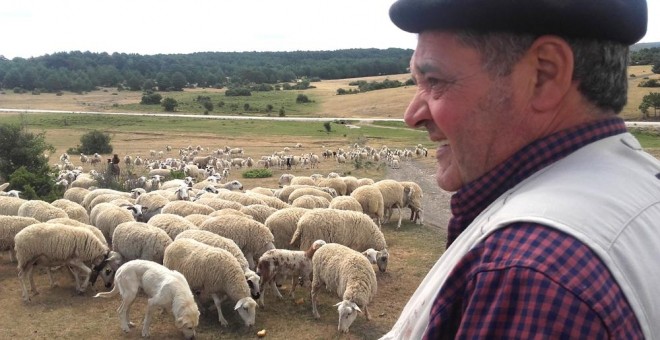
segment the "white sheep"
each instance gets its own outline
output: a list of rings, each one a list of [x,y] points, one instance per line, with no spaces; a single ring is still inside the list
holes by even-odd
[[[304,188],[298,188],[291,192],[288,197],[288,203],[291,204],[297,198],[306,195],[312,195],[321,197],[325,198],[329,203],[333,198],[333,196],[317,188],[309,187]]]
[[[197,203],[205,205],[210,207],[216,210],[227,209],[227,208],[231,209],[240,210],[243,206],[242,204],[231,200],[214,197],[202,197],[194,201]]]
[[[191,214],[205,214],[207,215],[216,210],[211,207],[203,204],[189,201],[171,201],[164,206],[161,210],[161,213],[166,213],[175,214],[184,217]]]
[[[113,206],[111,205],[100,211],[96,217],[94,226],[101,230],[109,245],[112,244],[112,239],[115,228],[120,224],[126,222],[131,222],[136,221],[141,218],[141,207],[138,205],[121,207],[119,206]]]
[[[405,206],[407,199],[405,195],[411,193],[408,191],[404,191],[404,186],[394,180],[382,180],[375,183],[374,184],[382,193],[384,204],[384,221],[387,222],[390,218],[394,207],[398,208],[399,217],[397,229],[401,227],[401,223],[402,217],[401,208]]]
[[[375,219],[378,226],[381,227],[383,222],[385,205],[382,193],[379,188],[373,185],[365,185],[357,188],[352,192],[350,196],[356,199],[362,208],[362,212]]]
[[[81,205],[83,201],[85,196],[90,190],[85,188],[77,187],[73,188],[73,187],[66,190],[63,195],[63,198],[72,201]]]
[[[271,232],[273,234],[275,247],[279,249],[293,249],[290,244],[291,239],[296,229],[298,220],[309,210],[304,208],[294,207],[290,207],[277,211],[267,218],[264,224]]]
[[[113,235],[112,249],[121,255],[120,260],[120,264],[131,260],[140,259],[156,262],[162,264],[165,248],[173,242],[164,230],[141,222],[132,221],[119,224],[115,229]]]
[[[56,218],[68,217],[67,213],[63,210],[52,205],[44,201],[38,200],[29,200],[22,204],[18,210],[18,216],[28,217],[32,217],[42,222],[45,222],[51,219]]]
[[[102,232],[97,228],[89,224],[85,223],[69,218],[55,218],[57,219],[48,220],[47,223],[52,223],[63,224],[76,227],[84,228],[91,231],[104,245],[108,246],[107,240],[105,238]]]
[[[194,230],[190,229],[179,234],[176,239],[186,238],[195,240],[202,243],[215,247],[223,249],[231,253],[238,261],[244,273],[246,281],[250,287],[251,295],[255,300],[260,298],[260,279],[259,275],[250,269],[248,261],[236,243],[232,240],[221,236],[209,231],[203,230]]]
[[[23,203],[27,202],[27,200],[19,198],[14,197],[0,196],[0,215],[18,216],[18,211],[20,207]]]
[[[373,299],[377,292],[377,282],[373,268],[365,256],[343,245],[335,243],[328,243],[316,251],[312,259],[313,267],[313,277],[311,295],[313,314],[316,319],[321,318],[317,308],[318,293],[323,284],[329,291],[335,291],[342,300],[337,304],[339,316],[338,331],[346,333],[357,316],[358,312],[364,311],[367,320],[371,319],[368,309],[368,305]]]
[[[420,224],[423,224],[423,208],[422,204],[423,196],[423,192],[420,186],[416,182],[410,181],[403,181],[399,182],[404,186],[404,195],[405,199],[404,206],[410,208],[411,212],[410,221]]]
[[[291,286],[289,296],[294,299],[294,294],[297,284],[296,280],[300,278],[301,285],[307,282],[311,281],[312,267],[312,258],[314,254],[326,242],[322,240],[318,240],[314,242],[310,248],[304,251],[299,251],[283,249],[273,249],[266,252],[260,257],[257,266],[257,273],[262,279],[262,286],[270,286],[278,298],[282,299],[283,297],[277,288],[276,283],[276,279],[283,280],[291,276]],[[261,305],[264,306],[265,294],[265,288],[261,300]]]
[[[15,245],[14,238],[17,233],[29,225],[41,222],[31,217],[7,216],[0,216],[0,251],[9,251],[10,262],[15,262]]]
[[[250,216],[255,220],[261,223],[265,223],[266,219],[271,215],[278,210],[269,206],[260,204],[252,204],[254,205],[243,206],[239,211],[246,214]]]
[[[385,249],[378,251],[372,248],[369,248],[361,253],[368,259],[371,264],[376,264],[381,272],[385,272],[388,262],[389,254],[387,249]]]
[[[164,265],[183,274],[193,291],[201,291],[201,295],[210,295],[215,303],[221,325],[227,327],[228,323],[221,312],[221,302],[227,298],[236,301],[235,309],[248,327],[254,325],[257,304],[250,295],[250,291],[239,263],[233,255],[226,250],[210,246],[191,239],[182,238],[173,242],[165,251]]]
[[[289,207],[291,206],[287,203],[274,196],[274,192],[272,195],[266,195],[255,192],[246,191],[248,192],[244,193],[249,196],[254,197],[261,200],[267,205],[278,210]]]
[[[334,197],[330,203],[329,208],[341,210],[349,210],[354,211],[363,212],[363,209],[359,201],[355,198],[351,196],[338,196]]]
[[[237,244],[245,256],[251,269],[255,269],[255,259],[258,259],[265,251],[276,248],[273,243],[274,239],[271,231],[261,223],[249,218],[238,216],[230,218],[224,217],[212,217],[205,221],[200,227],[200,229],[210,231],[221,236],[231,239]]]
[[[84,207],[89,211],[87,212],[91,211],[90,205],[93,200],[98,196],[106,194],[114,194],[122,196],[127,196],[125,197],[130,198],[130,193],[123,192],[111,189],[93,189],[95,190],[90,190],[85,196],[81,204]]]
[[[72,271],[76,280],[76,290],[83,293],[86,289],[93,270],[87,267],[84,262],[90,262],[95,270],[102,268],[108,260],[114,258],[116,254],[112,252],[90,231],[84,228],[75,227],[62,224],[46,223],[29,225],[15,235],[15,250],[18,263],[19,277],[22,287],[22,296],[24,301],[30,301],[25,280],[29,280],[33,294],[38,294],[33,279],[33,270],[35,265],[50,267],[61,265],[66,265],[77,269]],[[77,270],[83,271],[85,278],[81,284],[77,274]],[[47,274],[51,275],[50,269]]]
[[[211,217],[212,216],[201,214],[192,214],[185,217],[184,218],[188,221],[192,222],[195,226],[199,228],[200,225],[205,221]]]
[[[324,208],[328,208],[330,203],[326,198],[313,195],[304,195],[297,198],[292,202],[291,207],[299,207],[309,209]]]
[[[327,187],[332,188],[336,191],[338,195],[342,196],[347,194],[347,186],[345,182],[342,178],[324,178],[316,182],[316,185],[320,187]]]
[[[385,250],[387,249],[385,238],[383,234],[376,224],[366,215],[362,213],[353,211],[329,209],[315,209],[307,212],[298,221],[296,230],[293,235],[290,243],[302,250],[307,249],[315,240],[322,239],[328,242],[339,243],[360,252],[370,248],[378,250]],[[380,271],[385,272],[389,255],[386,251],[384,251],[382,262],[379,266]]]
[[[320,189],[314,185],[287,185],[278,190],[274,193],[276,197],[283,201],[288,203],[289,199],[289,195],[295,190],[299,188],[313,188]]]
[[[217,197],[223,199],[233,201],[241,204],[245,206],[253,204],[259,204],[268,205],[264,201],[252,195],[248,195],[244,193],[240,192],[231,191],[225,190],[220,190],[217,195]]]
[[[178,234],[189,229],[198,229],[198,227],[192,222],[181,216],[173,214],[159,214],[154,216],[147,222],[148,224],[159,228],[164,230],[171,239],[174,240]]]
[[[344,182],[346,186],[346,191],[345,195],[350,195],[359,185],[358,179],[356,177],[350,176],[343,176],[345,177],[341,177],[341,178]]]
[[[52,202],[51,205],[58,208],[64,210],[68,217],[83,223],[88,224],[90,223],[89,216],[87,210],[81,205],[75,202],[71,201],[67,199],[59,199]]]

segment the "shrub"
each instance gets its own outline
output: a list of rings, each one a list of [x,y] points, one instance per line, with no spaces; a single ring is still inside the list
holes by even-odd
[[[251,96],[251,93],[249,89],[243,88],[233,88],[225,91],[225,96]]]
[[[160,94],[156,93],[147,93],[142,96],[142,98],[140,104],[149,105],[157,105],[161,103],[162,96]]]
[[[178,103],[174,98],[168,97],[164,99],[161,105],[163,106],[165,111],[170,112],[174,112],[176,107],[178,106]]]
[[[263,178],[272,177],[272,171],[269,169],[252,169],[242,173],[242,177],[245,178]]]
[[[648,79],[650,80],[640,82],[638,86],[639,87],[660,87],[660,81],[657,79]]]
[[[296,103],[309,103],[310,101],[308,97],[306,95],[302,94],[298,94],[297,98],[296,99]]]
[[[85,154],[94,154],[92,153],[107,154],[112,153],[113,149],[112,145],[110,144],[111,138],[108,133],[104,133],[98,130],[94,130],[89,132],[82,135],[80,139],[81,145],[77,147],[78,151]]]

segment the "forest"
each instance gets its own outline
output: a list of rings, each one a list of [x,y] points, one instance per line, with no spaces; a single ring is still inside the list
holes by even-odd
[[[168,54],[146,55],[119,53],[99,53],[75,51],[54,53],[27,59],[18,57],[10,60],[0,55],[0,88],[18,91],[41,91],[48,92],[69,91],[78,92],[91,91],[98,87],[121,87],[128,90],[144,90],[156,87],[160,90],[180,90],[189,86],[218,88],[256,84],[272,84],[307,79],[311,80],[353,78],[389,74],[406,73],[413,50],[391,48],[387,49],[354,49],[327,51],[257,52],[204,52],[188,54]]]

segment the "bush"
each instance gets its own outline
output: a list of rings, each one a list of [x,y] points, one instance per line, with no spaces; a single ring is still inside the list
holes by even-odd
[[[156,93],[147,93],[142,96],[142,98],[140,104],[149,105],[157,105],[161,103],[162,97],[160,94]]]
[[[243,88],[233,88],[225,91],[225,96],[251,96],[251,93],[249,89]]]
[[[28,171],[25,166],[22,166],[10,175],[9,180],[12,189],[21,191],[21,197],[28,200],[39,199],[49,202],[51,202],[63,196],[63,188],[55,186],[52,178],[50,175],[50,170],[45,166],[33,172]]]
[[[98,130],[93,130],[93,131],[86,133],[80,137],[81,145],[77,147],[78,151],[85,154],[94,154],[92,153],[107,154],[112,153],[113,149],[112,145],[110,144],[111,138],[108,133],[104,133]]]
[[[639,87],[660,87],[660,81],[657,79],[648,79],[650,80],[640,82],[638,86]]]
[[[174,98],[168,97],[164,99],[161,105],[163,106],[165,111],[170,112],[174,112],[176,107],[178,106],[178,103]]]
[[[297,98],[296,99],[296,103],[309,103],[310,101],[308,97],[306,95],[302,94],[298,94]]]
[[[272,177],[272,171],[269,169],[251,169],[253,170],[249,170],[242,173],[242,177],[245,178],[263,178]]]

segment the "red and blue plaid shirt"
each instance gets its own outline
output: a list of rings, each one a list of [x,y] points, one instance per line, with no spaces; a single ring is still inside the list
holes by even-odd
[[[534,223],[516,223],[495,232],[474,248],[458,263],[435,299],[430,315],[429,327],[424,338],[431,339],[454,338],[469,339],[534,339],[642,339],[643,335],[637,320],[621,289],[599,257],[586,246],[571,236],[549,227]],[[470,183],[454,194],[451,200],[453,217],[448,226],[448,246],[496,198],[537,171],[590,143],[626,131],[624,122],[617,117],[589,123],[559,132],[528,145],[502,164],[480,178]]]

